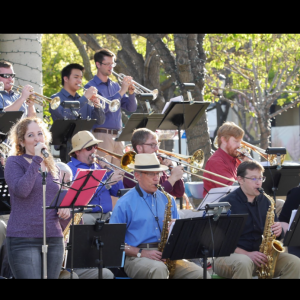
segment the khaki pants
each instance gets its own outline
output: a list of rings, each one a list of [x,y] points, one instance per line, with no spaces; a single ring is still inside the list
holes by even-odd
[[[94,225],[96,221],[96,219],[100,218],[102,216],[101,220],[104,221],[106,221],[110,216],[110,212],[104,214],[103,215],[100,213],[84,213],[83,216],[83,223],[86,225]]]
[[[133,279],[168,279],[169,277],[169,272],[166,266],[163,262],[159,261],[155,261],[144,257],[139,258],[135,257],[126,257],[124,268],[124,270],[129,277]],[[203,279],[203,269],[199,266],[192,262],[184,260],[177,260],[174,275],[170,279]],[[209,279],[210,275],[208,274],[207,278]],[[153,249],[148,250],[157,250],[157,248]],[[142,250],[147,250],[146,248]]]
[[[254,276],[257,276],[256,270],[256,266],[250,258],[246,255],[233,253],[228,257],[220,257],[215,260],[215,271],[219,276],[227,278],[238,279],[250,279]],[[300,279],[300,259],[293,255],[286,253],[280,253],[278,257],[277,262],[275,268],[274,277],[280,277],[281,279],[294,278]]]

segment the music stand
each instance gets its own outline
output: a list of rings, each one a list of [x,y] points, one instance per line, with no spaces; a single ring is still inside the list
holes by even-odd
[[[286,196],[289,190],[290,190],[299,184],[300,180],[300,165],[285,165],[283,164],[281,169],[277,171],[277,166],[264,166],[265,170],[263,174],[266,178],[265,182],[263,182],[262,187],[266,194],[273,195],[274,200],[276,204],[276,196]]]
[[[67,120],[55,120],[50,130],[52,134],[52,145],[61,145],[60,150],[60,157],[61,161],[66,163],[70,161],[70,157],[68,153],[70,152],[72,148],[71,139],[74,135],[80,131],[85,131],[83,130],[91,131],[96,121],[95,119],[87,120],[83,119]]]
[[[203,274],[203,278],[207,279],[207,257],[220,257],[229,256],[236,248],[238,240],[243,230],[248,214],[235,215],[220,215],[217,221],[212,220],[215,216],[211,215],[204,217],[200,217],[188,219],[180,219],[176,221],[163,251],[162,256],[163,259],[179,260],[184,259],[190,259],[203,258],[204,263]]]
[[[22,111],[4,111],[0,112],[0,132],[7,134],[10,130],[13,125],[22,117],[23,113]]]
[[[300,217],[300,206],[299,206],[296,214],[291,224],[290,229],[286,232],[285,237],[283,242],[284,246],[296,247],[300,247],[300,238],[299,240],[300,232],[300,221],[299,223]]]
[[[164,114],[151,114],[151,115],[139,113],[133,113],[130,117],[125,126],[120,134],[115,140],[118,141],[131,141],[132,134],[135,129],[143,128],[147,128],[155,132],[162,120],[164,116]]]
[[[74,248],[74,260],[73,264],[74,268],[94,268],[98,267],[99,272],[98,275],[99,280],[103,278],[103,267],[110,268],[115,268],[122,267],[125,254],[124,250],[125,248],[125,242],[126,224],[104,224],[104,222],[98,227],[95,225],[81,225],[71,226],[71,235],[70,244],[73,244],[72,248]],[[67,256],[67,268],[72,267],[72,261]],[[75,235],[77,237],[73,239]]]
[[[181,154],[181,138],[180,131],[183,125],[185,125],[184,128],[187,129],[193,128],[204,113],[206,109],[210,103],[208,102],[194,101],[192,105],[189,101],[184,101],[182,102],[170,102],[170,103],[166,111],[163,119],[159,125],[157,129],[164,130],[172,130],[177,129],[178,132],[179,154]]]
[[[9,192],[8,187],[4,178],[3,178],[1,179],[0,180],[0,215],[3,215],[10,214],[11,210],[10,200],[10,196]]]

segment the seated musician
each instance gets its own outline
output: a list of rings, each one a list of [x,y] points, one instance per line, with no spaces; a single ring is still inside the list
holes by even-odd
[[[146,128],[141,128],[135,130],[132,135],[131,142],[132,146],[134,150],[137,154],[146,153],[157,153],[159,148],[158,137],[156,133]],[[163,187],[165,191],[169,193],[174,197],[179,198],[183,196],[185,191],[184,183],[182,179],[183,175],[183,166],[180,165],[172,168],[170,176],[167,175],[165,171],[162,171],[162,175],[159,182]],[[124,177],[123,182],[125,188],[131,188],[135,186],[135,183]],[[170,160],[164,159],[164,161],[161,157],[157,157],[162,165],[170,165]]]
[[[78,269],[79,268],[74,268],[73,271],[73,279],[78,277],[80,279],[98,279],[98,268],[85,268],[87,269],[82,268]],[[61,162],[57,162],[56,165],[60,170],[60,182],[67,186],[71,185],[72,178],[73,176],[71,168],[66,164]],[[108,269],[103,267],[102,271],[103,279],[112,279],[114,278],[114,274]],[[69,223],[71,219],[71,215],[70,218],[66,219],[67,220],[60,219],[60,224],[62,228],[63,232]],[[60,274],[59,279],[69,279],[71,275],[67,270],[63,270]],[[82,218],[79,224],[83,224]],[[62,187],[63,189],[67,189],[67,187]],[[69,241],[65,241],[66,244]]]
[[[297,210],[299,208],[300,202],[300,196],[299,198],[300,192],[300,186],[298,186],[288,191],[286,199],[279,217],[279,221],[280,221],[285,233],[286,233],[288,229],[291,216],[293,210]],[[299,257],[300,257],[300,247],[289,246],[288,249],[288,253],[290,253]]]
[[[159,182],[161,172],[167,170],[167,166],[161,165],[157,157],[154,153],[150,154],[144,153],[135,155],[135,163],[127,165],[134,170],[134,176],[139,183],[118,200],[111,216],[110,223],[126,223],[127,227],[125,235],[125,252],[126,256],[124,268],[127,275],[131,278],[138,279],[197,278],[203,278],[203,269],[194,263],[184,260],[177,260],[175,266],[175,271],[170,274],[168,269],[162,259],[162,251],[158,251],[159,247],[158,243],[162,241],[161,238],[168,230],[163,228],[163,223],[166,205],[170,199],[172,203],[170,214],[172,219],[179,219],[179,215],[177,209],[174,198],[169,195],[168,197],[162,192],[158,190],[157,185]]]
[[[117,196],[118,190],[124,188],[122,180],[122,171],[118,170],[114,170],[112,175],[108,183],[104,185],[101,183],[89,204],[97,205],[91,213],[85,213],[83,216],[84,224],[94,225],[97,218],[104,220],[108,219],[113,208],[111,196]],[[101,169],[101,166],[96,163],[94,157],[98,143],[103,141],[95,139],[93,135],[88,131],[80,131],[72,137],[72,149],[69,154],[71,156],[71,160],[68,164],[72,171],[73,175],[73,180],[78,168],[83,169]],[[105,174],[102,180],[103,183],[108,179],[112,172],[110,171]]]
[[[266,216],[270,205],[270,200],[263,194],[257,190],[261,187],[264,180],[263,173],[264,169],[262,165],[255,161],[245,161],[238,166],[237,173],[237,178],[239,185],[237,189],[221,199],[220,202],[229,202],[231,206],[231,214],[248,214],[246,222],[234,253],[227,257],[220,257],[215,260],[215,272],[220,276],[228,278],[245,279],[249,279],[254,276],[258,276],[257,269],[262,264],[272,267],[268,262],[267,257],[264,253],[260,252],[260,247],[262,243],[262,236],[264,232]],[[274,277],[287,278],[300,278],[300,259],[292,254],[284,253],[279,253],[274,273]],[[281,225],[278,221],[276,213],[274,213],[274,223],[267,229],[272,230],[278,241],[282,238],[283,234]]]
[[[29,96],[34,94],[33,87],[29,85],[25,85],[20,92],[20,94],[13,91],[13,87],[15,75],[14,71],[13,66],[10,62],[4,61],[0,61],[0,82],[2,82],[4,86],[4,90],[0,92],[0,110],[9,111],[22,111],[24,112],[23,116],[34,117],[36,116],[36,113],[33,101],[29,99],[28,100]]]

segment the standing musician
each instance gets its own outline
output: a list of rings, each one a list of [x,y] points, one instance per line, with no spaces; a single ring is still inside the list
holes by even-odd
[[[279,220],[285,232],[286,233],[288,229],[291,216],[293,210],[297,210],[299,208],[300,202],[300,196],[299,198],[300,192],[300,186],[298,186],[288,191],[286,199],[283,205],[282,210],[279,216]],[[290,246],[288,248],[288,252],[299,257],[300,257],[300,247]]]
[[[123,142],[120,142],[113,140],[117,137],[118,131],[122,129],[121,108],[129,112],[135,112],[137,108],[137,102],[135,97],[134,88],[132,84],[132,77],[126,75],[121,86],[116,82],[111,81],[109,77],[112,73],[113,68],[116,66],[114,53],[107,49],[101,49],[94,54],[94,59],[97,70],[97,75],[84,86],[87,88],[92,86],[97,88],[99,94],[109,100],[119,99],[120,103],[120,108],[115,112],[111,112],[107,103],[106,102],[104,111],[106,118],[104,123],[101,125],[94,124],[93,133],[96,139],[103,140],[104,148],[109,151],[122,155],[124,146]],[[107,158],[108,162],[112,163],[120,168],[120,161],[114,158],[108,156]],[[102,157],[106,155],[104,152],[98,151],[98,154]],[[125,95],[127,91],[129,95]]]
[[[104,220],[108,219],[113,208],[111,196],[117,196],[118,190],[124,188],[121,175],[122,171],[117,170],[112,172],[107,172],[104,176],[102,180],[104,183],[110,176],[109,184],[100,184],[95,194],[89,204],[97,205],[91,213],[85,213],[83,216],[84,223],[91,225],[95,224],[97,218]],[[74,177],[78,168],[83,169],[101,169],[101,166],[96,163],[94,157],[98,143],[103,141],[95,139],[95,138],[91,132],[87,131],[80,131],[72,137],[72,149],[69,154],[71,156],[71,160],[68,164],[72,171]]]
[[[156,133],[146,128],[139,128],[134,131],[131,139],[131,143],[133,148],[135,152],[139,154],[144,153],[157,153],[159,148],[158,137]],[[185,190],[184,183],[182,179],[183,175],[183,166],[177,166],[172,168],[170,176],[167,175],[165,171],[162,172],[162,176],[160,176],[160,183],[166,192],[177,198],[183,197]],[[128,179],[124,177],[123,182],[125,188],[131,188],[135,186],[135,183]],[[170,163],[167,159],[163,160],[159,157],[161,164],[166,165]]]
[[[215,270],[218,275],[226,278],[249,279],[256,275],[257,268],[268,263],[267,256],[263,253],[259,251],[262,243],[262,236],[264,232],[266,218],[269,207],[271,204],[269,199],[258,191],[265,179],[263,176],[264,167],[256,161],[245,161],[238,166],[237,173],[237,179],[240,187],[221,199],[220,202],[229,202],[231,206],[231,214],[248,214],[246,222],[234,253],[227,257],[220,257],[215,260]],[[300,259],[293,255],[286,253],[279,253],[275,267],[274,277],[287,278],[300,278]],[[279,241],[283,236],[282,226],[278,221],[276,213],[274,211],[274,222],[270,228]]]
[[[174,198],[157,189],[161,172],[169,168],[167,166],[161,165],[155,153],[150,154],[144,153],[135,155],[135,163],[128,165],[128,167],[134,170],[134,176],[139,183],[118,200],[111,216],[110,223],[126,223],[127,227],[125,235],[125,252],[126,256],[124,270],[129,277],[135,279],[165,279],[170,278],[174,279],[185,278],[203,279],[203,269],[194,263],[184,260],[175,260],[175,270],[170,274],[168,268],[162,259],[162,251],[158,251],[159,245],[166,233],[163,228],[165,224],[163,223],[166,206],[170,202],[171,206],[167,212],[172,216],[169,225],[176,219],[180,219]]]
[[[53,180],[58,180],[59,175],[58,170],[51,154],[49,152],[47,158],[44,157],[45,151],[49,151],[49,144],[51,141],[51,134],[46,127],[46,125],[40,118],[23,118],[11,128],[9,139],[11,143],[11,151],[6,163],[5,174],[5,179],[9,188],[11,205],[11,213],[8,221],[6,242],[9,262],[14,278],[32,278],[41,279],[43,273],[42,268],[43,224],[43,179],[42,172],[47,172],[46,181],[46,204],[48,207],[59,190],[59,185],[53,182]],[[59,209],[58,212],[54,209],[46,210],[47,257],[47,278],[58,278],[62,264],[64,251],[62,231],[59,222],[59,217],[65,219],[69,218],[70,214],[69,209]]]
[[[4,85],[4,90],[0,92],[0,110],[11,111],[22,111],[24,112],[23,116],[34,117],[36,116],[36,113],[33,101],[29,99],[30,94],[34,96],[33,87],[29,85],[25,85],[22,90],[20,94],[14,92],[13,87],[15,75],[12,64],[6,61],[0,61],[0,80]]]

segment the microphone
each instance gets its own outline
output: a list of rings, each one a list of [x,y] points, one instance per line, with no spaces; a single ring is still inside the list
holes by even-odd
[[[44,147],[43,149],[41,149],[42,156],[43,155],[46,159],[49,155],[49,154]]]

